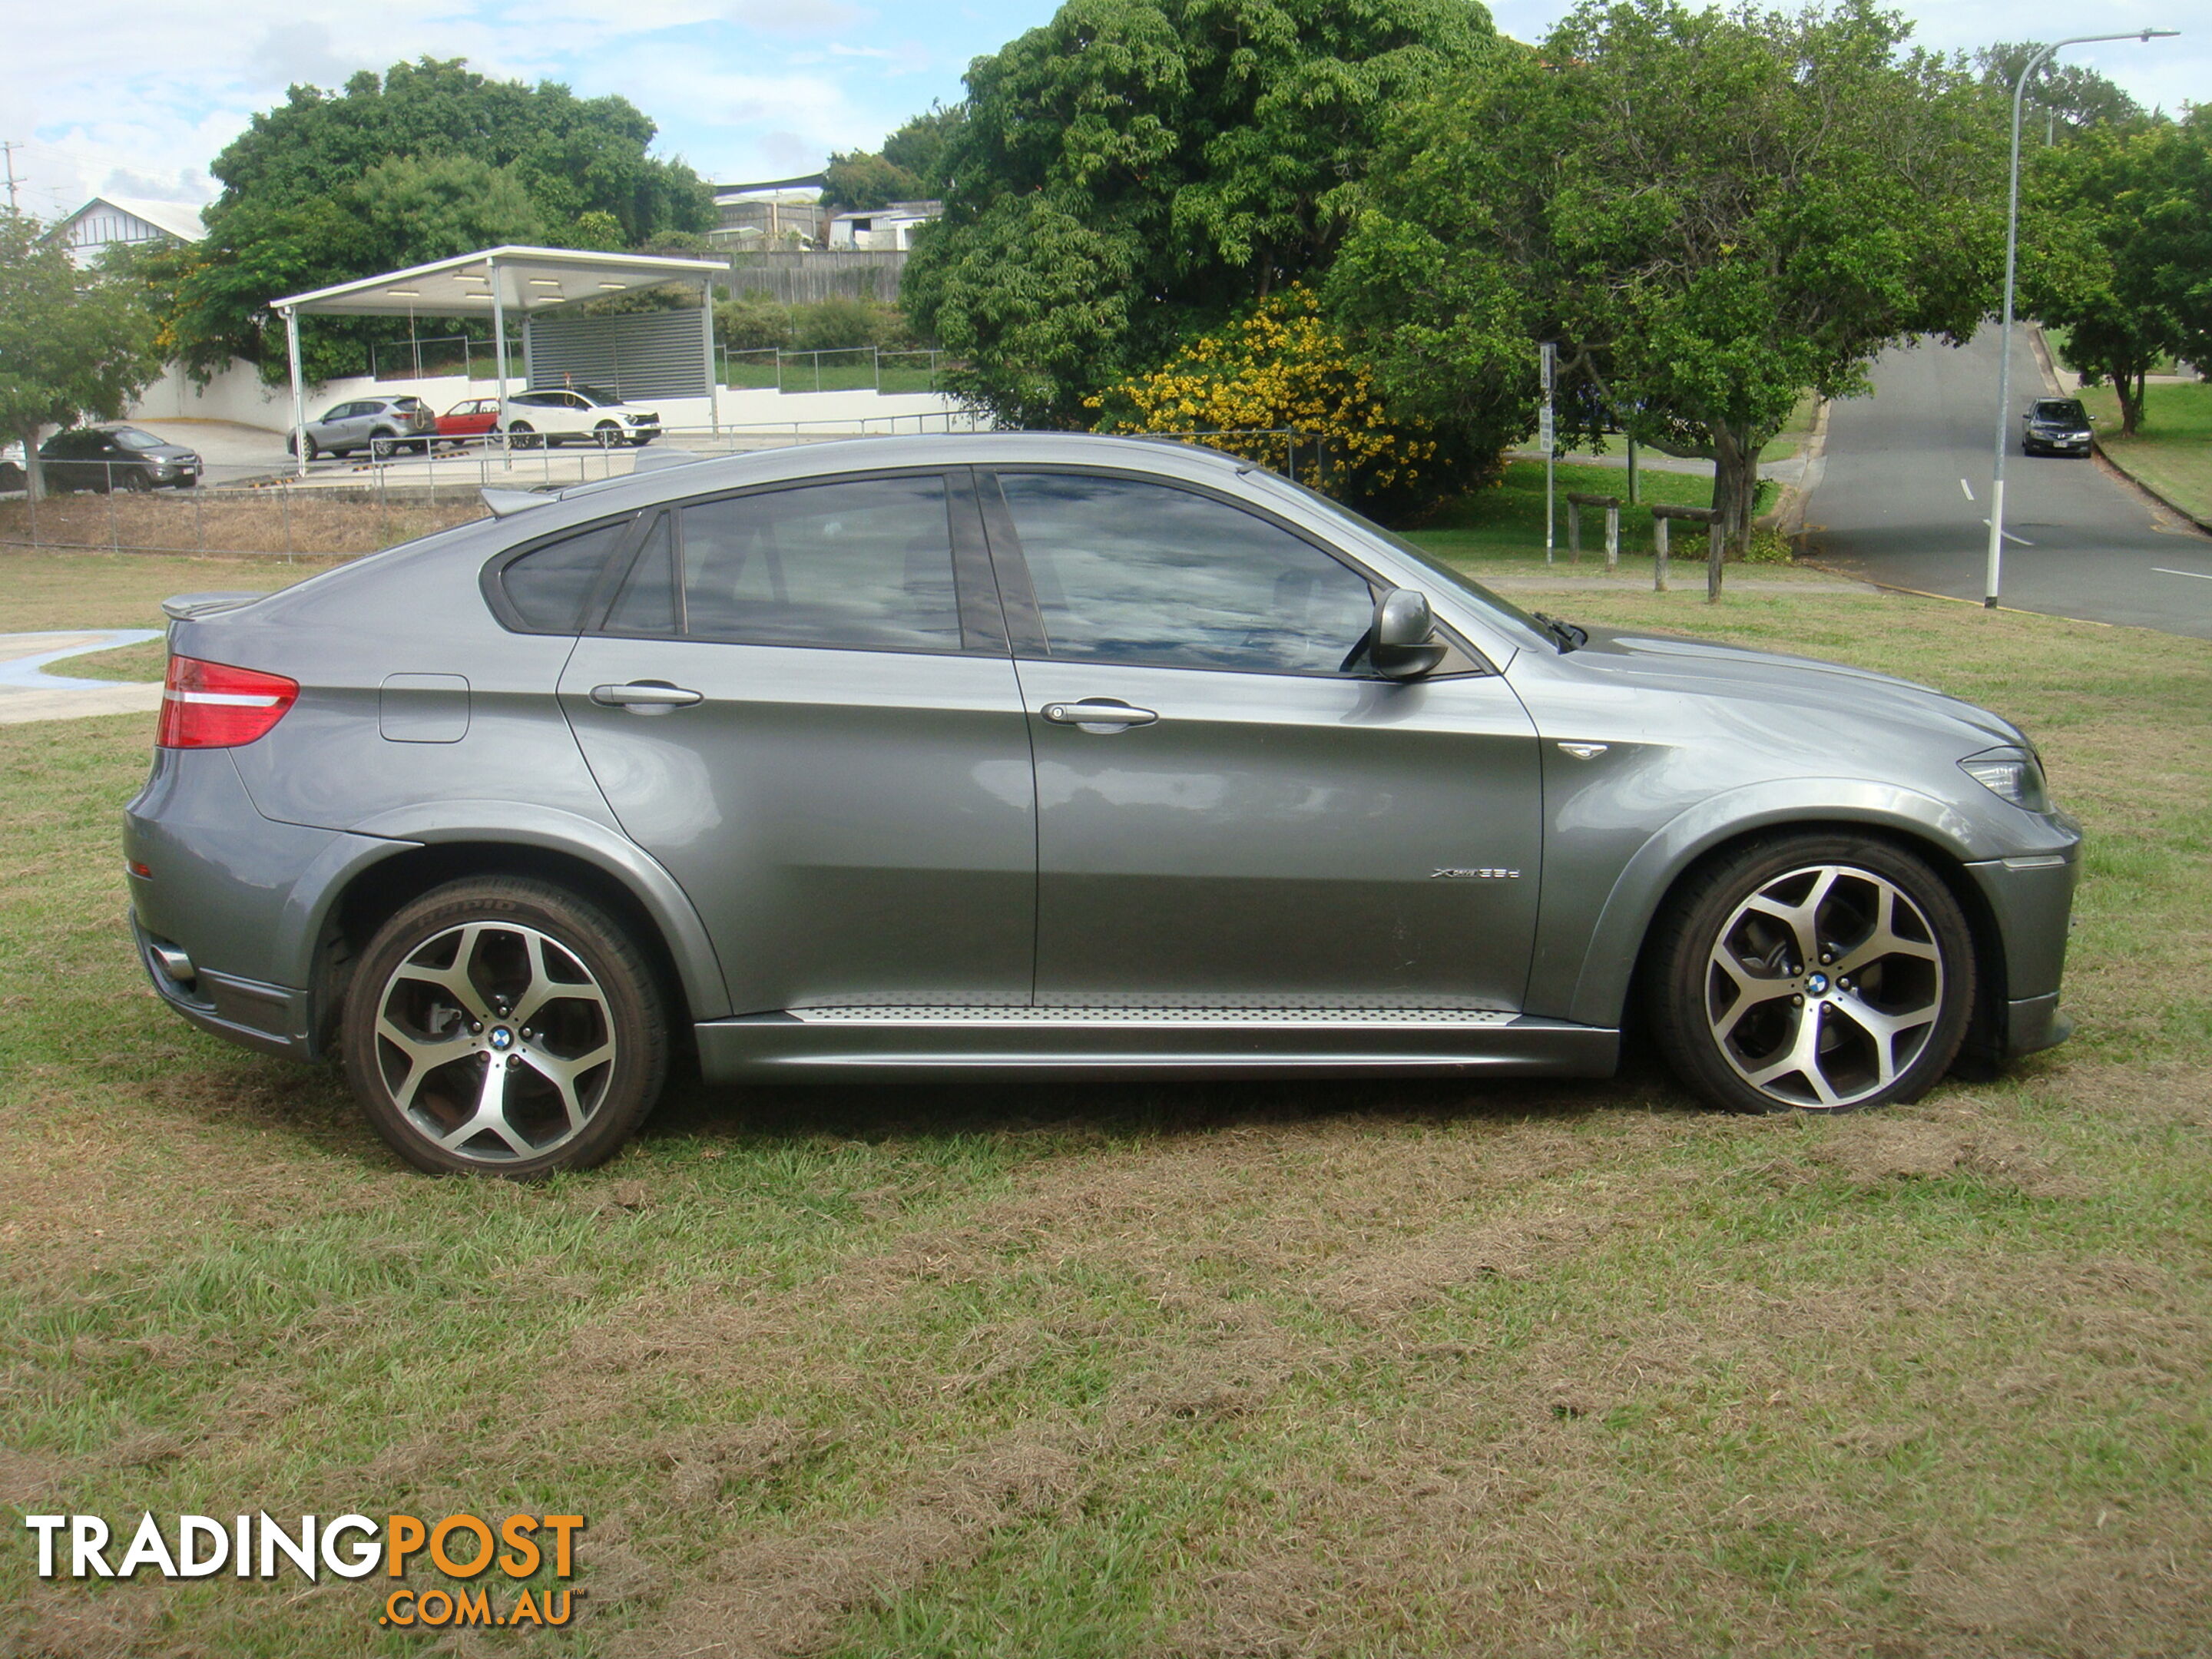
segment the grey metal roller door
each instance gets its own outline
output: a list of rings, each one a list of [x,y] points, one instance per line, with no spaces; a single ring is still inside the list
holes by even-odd
[[[625,400],[708,397],[710,390],[699,311],[691,308],[603,317],[537,317],[526,324],[527,374],[533,387],[580,382],[611,390]]]

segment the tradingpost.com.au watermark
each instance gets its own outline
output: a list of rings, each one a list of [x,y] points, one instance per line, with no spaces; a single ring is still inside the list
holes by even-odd
[[[550,1565],[555,1579],[566,1582],[574,1574],[575,1535],[586,1527],[583,1516],[514,1514],[494,1522],[465,1513],[430,1521],[400,1513],[377,1519],[349,1513],[319,1524],[317,1516],[301,1516],[291,1530],[265,1512],[224,1520],[202,1515],[178,1515],[167,1528],[149,1511],[118,1557],[107,1521],[97,1515],[27,1515],[23,1525],[35,1535],[40,1577],[131,1578],[148,1568],[171,1581],[210,1578],[226,1571],[240,1579],[274,1580],[288,1569],[313,1582],[323,1571],[343,1579],[364,1579],[379,1571],[396,1581],[423,1564],[460,1583],[453,1589],[392,1588],[377,1620],[385,1626],[441,1627],[451,1625],[565,1626],[574,1615],[569,1587],[521,1588],[504,1600],[477,1579],[530,1580]]]

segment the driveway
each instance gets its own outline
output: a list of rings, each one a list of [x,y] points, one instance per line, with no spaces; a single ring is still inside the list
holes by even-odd
[[[1881,583],[1978,601],[1984,592],[1996,368],[1996,330],[1988,326],[1963,349],[1933,343],[1887,352],[1874,368],[1874,395],[1832,405],[1823,475],[1812,491],[1806,514],[1808,545],[1823,562]],[[2212,638],[2212,539],[2147,496],[2099,460],[2024,457],[2018,452],[2017,412],[2046,387],[2023,328],[2015,337],[2002,604],[2013,608]]]
[[[0,635],[0,724],[154,710],[160,706],[163,688],[157,683],[140,684],[70,678],[45,672],[47,665],[77,655],[160,638],[160,629],[85,629],[70,631]]]

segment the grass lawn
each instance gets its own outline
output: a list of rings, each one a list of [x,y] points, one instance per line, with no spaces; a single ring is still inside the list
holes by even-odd
[[[2134,437],[2121,437],[2118,399],[2109,386],[2084,388],[2080,394],[2097,426],[2100,448],[2115,463],[2169,501],[2203,522],[2212,523],[2212,382],[2148,385],[2142,420]]]
[[[1544,568],[1545,469],[1541,460],[1509,461],[1499,484],[1449,500],[1409,536],[1425,548],[1451,561],[1486,568]],[[1564,463],[1556,465],[1557,513],[1553,568],[1595,574],[1604,570],[1604,513],[1600,507],[1583,510],[1583,549],[1578,561],[1569,549],[1566,495],[1569,492],[1626,497],[1626,474],[1622,469]],[[1621,507],[1620,547],[1623,564],[1648,570],[1653,553],[1651,505],[1711,506],[1711,482],[1707,477],[1638,468],[1638,505]],[[1703,562],[1706,549],[1702,526],[1676,524],[1672,535],[1672,557],[1685,567]]]
[[[1731,1118],[1697,1109],[1645,1067],[1609,1085],[1251,1085],[675,1092],[643,1138],[605,1170],[527,1188],[403,1173],[354,1115],[337,1076],[239,1052],[185,1028],[155,1001],[129,957],[115,818],[144,772],[149,715],[0,726],[0,1500],[19,1510],[102,1513],[125,1539],[140,1513],[582,1513],[577,1620],[528,1650],[586,1655],[948,1655],[2146,1656],[2203,1652],[2212,1589],[2212,650],[2199,641],[1902,598],[1602,594],[1564,605],[1580,622],[1679,628],[1909,673],[2027,719],[2091,838],[2067,991],[2081,1035],[1996,1084],[1948,1084],[1915,1108],[1832,1120]],[[15,1519],[0,1564],[0,1648],[34,1654],[411,1654],[427,1640],[376,1625],[389,1582],[40,1583]],[[101,565],[74,612],[52,580],[0,585],[0,629],[144,622],[155,592]],[[439,1651],[506,1651],[473,1632]],[[164,587],[234,585],[203,571]]]

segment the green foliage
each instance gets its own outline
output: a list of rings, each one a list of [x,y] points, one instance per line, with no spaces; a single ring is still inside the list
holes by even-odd
[[[580,216],[559,239],[561,246],[575,249],[611,252],[623,251],[629,246],[621,223],[611,213],[593,209]]]
[[[950,139],[965,117],[964,105],[948,108],[934,100],[929,110],[913,117],[884,140],[881,154],[886,161],[913,177],[922,186],[920,194],[926,198],[943,189],[945,161]]]
[[[942,119],[945,217],[919,236],[902,291],[918,325],[969,364],[957,388],[1016,423],[1085,425],[1084,400],[1108,384],[1162,363],[1180,343],[1327,263],[1337,240],[1336,191],[1368,171],[1379,128],[1393,107],[1428,88],[1446,69],[1476,62],[1495,41],[1487,12],[1473,0],[1068,0],[1050,21],[970,65],[963,116]]]
[[[925,186],[916,176],[875,153],[833,154],[828,167],[823,204],[833,210],[869,211],[885,208],[890,202],[921,199]]]
[[[1838,397],[1863,389],[1872,357],[1889,341],[1917,333],[1966,337],[1988,307],[2002,243],[2000,155],[1984,95],[1957,65],[1905,48],[1903,20],[1859,0],[1796,12],[1691,10],[1669,0],[1583,1],[1535,53],[1503,51],[1464,70],[1407,114],[1360,194],[1359,216],[1325,294],[1396,405],[1485,447],[1532,428],[1538,339],[1560,342],[1564,424],[1570,432],[1617,422],[1656,448],[1716,460],[1717,505],[1740,550],[1748,532],[1757,456],[1808,389]]]
[[[198,247],[169,249],[134,262],[133,273],[152,290],[163,321],[165,343],[194,374],[210,374],[235,356],[258,362],[271,380],[284,374],[283,331],[265,309],[270,298],[505,242],[567,238],[589,247],[625,248],[669,233],[702,233],[713,224],[711,191],[685,164],[648,156],[654,124],[621,97],[580,100],[564,85],[495,82],[453,61],[427,59],[355,76],[339,94],[295,85],[283,105],[259,114],[211,166],[227,188],[206,215],[208,237]],[[383,319],[322,319],[303,332],[307,369],[315,379],[360,369],[367,341],[404,337],[408,325]]]
[[[716,303],[714,325],[718,344],[732,350],[754,350],[789,347],[793,337],[791,309],[758,290],[742,290]]]
[[[2144,375],[2168,355],[2212,362],[2212,106],[2204,106],[2179,121],[2100,128],[2066,145],[2035,154],[2024,189],[2022,297],[2027,309],[2068,331],[2067,354],[2075,368],[2112,384],[2119,401],[2124,435],[2136,433],[2143,407]]]
[[[82,272],[73,265],[64,247],[27,216],[0,209],[0,435],[23,441],[32,493],[41,493],[36,444],[42,427],[120,416],[126,404],[161,372],[155,325],[134,285],[123,278]]]
[[[2071,136],[2094,127],[2131,126],[2145,119],[2145,112],[2124,90],[2092,67],[2048,59],[2029,80],[2023,100],[2024,137],[2027,142],[2041,142],[2051,129],[2060,136]],[[2008,104],[2021,70],[2040,46],[2033,42],[2001,42],[1977,52],[1974,58],[1985,85]]]
[[[910,344],[902,317],[896,307],[866,299],[836,297],[792,308],[793,349],[803,350],[836,349],[873,346],[901,349]]]

